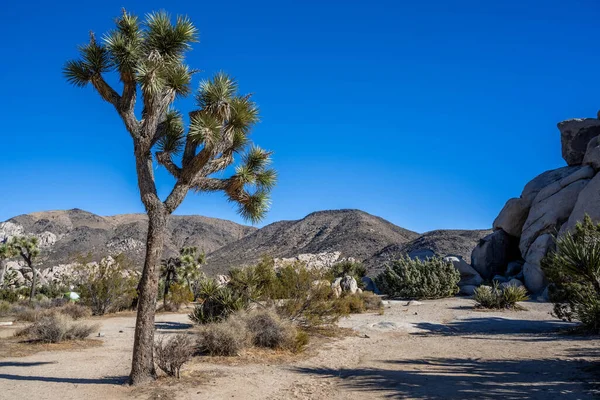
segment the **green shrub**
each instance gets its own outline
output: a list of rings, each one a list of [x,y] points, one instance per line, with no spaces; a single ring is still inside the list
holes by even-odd
[[[97,325],[74,324],[69,316],[56,313],[51,313],[40,318],[31,325],[18,332],[18,336],[26,336],[33,340],[48,343],[56,343],[68,340],[72,340],[85,339],[93,332],[98,329]]]
[[[106,258],[97,263],[91,263],[89,259],[83,260],[76,269],[76,285],[81,297],[81,302],[90,307],[94,315],[103,315],[110,312],[115,312],[130,308],[137,294],[136,290],[138,278],[131,273],[130,264],[122,254],[113,259],[111,258]]]
[[[193,311],[189,314],[189,318],[195,323],[202,324],[221,321],[225,319],[234,312],[248,307],[247,299],[234,292],[229,286],[219,286],[213,279],[203,279],[198,284],[198,296],[197,301],[200,303],[195,306]]]
[[[7,301],[3,300],[0,300],[0,317],[9,315],[12,307],[11,308],[11,304]]]
[[[179,310],[182,305],[186,305],[193,301],[194,301],[194,295],[187,284],[183,283],[171,283],[170,290],[168,295],[169,299],[169,303],[175,310]]]
[[[281,315],[302,326],[308,326],[331,325],[336,323],[340,317],[347,315],[346,310],[338,305],[330,285],[319,284],[325,279],[325,272],[317,269],[310,269],[301,263],[295,263],[283,267],[278,270],[274,293],[277,299],[283,299],[277,303],[277,311]]]
[[[210,323],[203,326],[199,329],[197,344],[200,351],[213,356],[234,356],[239,354],[249,343],[249,335],[244,323],[237,319],[229,319],[225,321],[217,323]]]
[[[503,288],[500,287],[497,282],[494,282],[494,286],[481,286],[475,289],[473,297],[477,308],[494,309],[521,309],[517,303],[519,302],[528,300],[527,291],[525,287],[521,286],[516,286],[510,285]]]
[[[344,295],[334,301],[335,305],[339,310],[339,312],[345,315],[350,314],[354,314],[363,313],[366,309],[364,302],[360,296],[356,294],[355,295],[349,294],[348,295]]]
[[[277,276],[274,267],[274,261],[272,258],[264,257],[259,263],[253,266],[230,270],[229,273],[230,280],[228,285],[235,293],[244,298],[246,302],[263,301],[268,301],[277,297]]]
[[[182,366],[191,359],[194,352],[194,342],[190,336],[185,334],[178,334],[167,339],[163,336],[156,340],[154,347],[154,358],[158,367],[169,376],[175,376],[176,378],[180,378],[180,371]]]
[[[6,288],[4,289],[0,289],[0,300],[6,301],[10,303],[14,303],[18,301],[20,297],[20,292],[16,289],[10,289]]]
[[[424,260],[416,259],[412,259],[407,256],[404,256],[399,259],[391,262],[386,269],[375,278],[376,283],[381,292],[393,297],[399,298],[416,299],[433,299],[449,297],[453,296],[458,293],[459,289],[457,285],[460,279],[460,274],[452,264],[439,257],[434,257]]]
[[[354,277],[359,287],[363,287],[362,279],[366,274],[367,271],[365,266],[359,262],[344,261],[333,265],[330,269],[328,276],[329,280],[332,281],[338,277],[342,277],[348,275]]]
[[[559,318],[570,321],[581,321],[583,330],[596,334],[600,333],[600,224],[594,224],[590,217],[586,215],[583,221],[578,223],[573,231],[564,235],[556,240],[556,250],[548,254],[542,261],[542,267],[547,278],[551,283],[549,290],[550,299],[554,302],[554,314]]]

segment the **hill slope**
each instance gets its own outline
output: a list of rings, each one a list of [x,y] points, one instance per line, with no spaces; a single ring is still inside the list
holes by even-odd
[[[128,214],[104,217],[78,209],[73,210],[40,212],[17,216],[0,225],[0,239],[9,234],[34,234],[40,237],[43,247],[40,260],[44,267],[72,262],[77,255],[84,255],[91,251],[95,259],[103,256],[124,253],[139,265],[145,256],[145,245],[147,230],[147,218],[145,214]],[[256,228],[240,225],[230,221],[198,216],[171,216],[169,226],[169,235],[165,245],[166,256],[173,254],[182,246],[195,246],[208,253],[235,241],[256,230]]]
[[[404,243],[418,238],[418,233],[401,228],[383,219],[358,210],[334,210],[315,212],[300,220],[275,222],[237,241],[225,246],[208,255],[207,271],[212,274],[226,271],[230,268],[258,261],[262,255],[268,254],[274,257],[291,257],[304,253],[314,253],[340,251],[344,257],[353,257],[359,260],[364,260],[388,245]]]
[[[471,253],[480,239],[492,232],[492,230],[434,230],[423,234],[411,241],[403,244],[393,244],[384,248],[365,261],[365,264],[371,274],[375,273],[383,269],[386,263],[393,259],[405,254],[415,255],[420,254],[424,256],[434,254],[440,256],[446,256],[450,255],[462,257],[467,263],[471,263]]]

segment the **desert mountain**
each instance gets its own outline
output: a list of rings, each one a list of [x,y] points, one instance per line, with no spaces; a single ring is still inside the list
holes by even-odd
[[[77,209],[72,210],[39,212],[18,216],[0,224],[0,238],[17,234],[34,234],[39,237],[43,249],[40,261],[44,267],[71,263],[77,255],[84,255],[91,252],[96,259],[103,256],[124,253],[136,263],[142,263],[145,253],[145,243],[147,231],[147,218],[145,214],[128,214],[105,217]],[[208,253],[240,239],[256,230],[256,228],[240,225],[230,221],[200,216],[172,216],[169,225],[169,236],[165,244],[166,255],[174,254],[181,246],[195,246]]]
[[[333,210],[313,212],[301,220],[281,221],[268,225],[237,241],[229,244],[208,255],[208,273],[222,272],[232,267],[257,261],[266,253],[274,257],[291,257],[301,254],[340,251],[343,257],[353,257],[362,261],[388,245],[406,243],[419,237],[418,233],[399,227],[383,219],[359,210]]]
[[[351,257],[365,262],[371,273],[380,270],[387,261],[402,254],[447,255],[459,255],[469,262],[471,251],[482,237],[491,231],[469,231],[441,230],[420,234],[397,226],[383,219],[359,210],[332,210],[311,213],[303,219],[276,222],[259,229],[234,223],[230,221],[200,216],[173,216],[170,220],[170,232],[165,244],[165,256],[174,255],[181,246],[195,246],[208,253],[208,263],[204,268],[208,274],[226,273],[230,268],[251,264],[259,260],[265,254],[280,258],[286,258],[308,253],[340,252],[342,257]],[[128,214],[105,217],[77,209],[63,211],[50,211],[20,215],[0,224],[0,240],[8,236],[23,234],[34,234],[39,237],[42,246],[41,265],[47,267],[73,262],[76,256],[91,252],[95,259],[108,255],[124,253],[138,265],[143,262],[148,218],[143,214]]]

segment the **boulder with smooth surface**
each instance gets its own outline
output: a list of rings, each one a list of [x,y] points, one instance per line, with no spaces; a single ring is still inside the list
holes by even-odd
[[[568,219],[575,205],[579,194],[588,183],[589,179],[584,179],[573,182],[557,192],[547,197],[539,199],[545,194],[541,191],[535,199],[522,232],[519,245],[522,257],[525,257],[532,243],[542,234],[556,232],[560,227],[562,223]]]
[[[558,123],[558,127],[560,131],[561,137],[562,156],[569,166],[582,164],[589,141],[600,134],[600,120],[591,118],[584,119],[571,119]]]
[[[509,199],[493,223],[493,229],[497,230],[501,229],[510,235],[516,237],[520,237],[523,226],[528,216],[530,204],[527,200],[520,198]]]
[[[573,209],[567,221],[561,228],[559,236],[563,235],[566,231],[571,231],[579,221],[582,221],[586,214],[590,216],[595,223],[600,222],[600,174],[596,174],[594,177],[579,194]]]

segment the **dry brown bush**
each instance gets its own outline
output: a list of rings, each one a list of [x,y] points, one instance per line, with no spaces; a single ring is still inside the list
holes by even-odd
[[[182,366],[191,359],[195,349],[194,342],[190,336],[185,334],[178,334],[165,340],[165,336],[161,336],[155,343],[154,347],[155,361],[158,367],[169,376],[174,376],[180,379],[180,371]]]
[[[55,313],[51,313],[40,318],[31,325],[18,332],[17,335],[22,336],[26,336],[35,341],[50,343],[57,343],[66,340],[72,340],[85,339],[98,328],[98,325],[88,325],[80,323],[74,324],[71,318],[65,315]]]
[[[200,328],[197,343],[199,350],[212,356],[235,356],[249,344],[249,335],[245,324],[237,318],[232,318],[222,322],[206,324]]]

